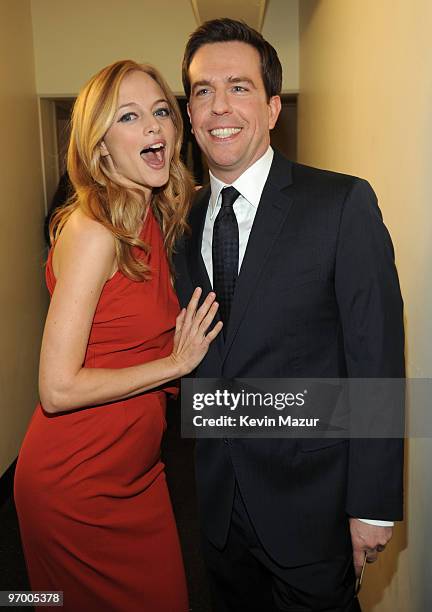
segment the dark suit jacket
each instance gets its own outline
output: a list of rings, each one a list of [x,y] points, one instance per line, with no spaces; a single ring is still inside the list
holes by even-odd
[[[404,377],[403,307],[390,237],[383,223],[374,192],[365,180],[312,168],[290,162],[276,152],[257,212],[238,279],[225,343],[221,333],[196,371],[200,377],[251,378]],[[202,525],[206,535],[216,546],[223,547],[227,537],[236,479],[251,519],[264,548],[279,563],[286,566],[314,562],[346,549],[348,529],[347,516],[392,520],[402,519],[402,480],[403,440],[352,439],[327,439],[208,439],[196,441],[196,475]],[[191,236],[182,241],[174,262],[177,273],[176,288],[182,305],[186,305],[194,288],[201,285],[204,297],[211,288],[201,253],[202,232],[210,192],[208,187],[199,191],[190,215]]]

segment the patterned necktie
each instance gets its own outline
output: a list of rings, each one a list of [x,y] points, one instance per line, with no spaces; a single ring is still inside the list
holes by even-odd
[[[223,331],[225,335],[230,313],[238,272],[239,250],[239,233],[237,220],[232,206],[240,193],[232,186],[223,189],[221,193],[222,197],[222,205],[214,223],[212,247],[213,273],[213,286],[219,306],[219,312],[224,325]]]

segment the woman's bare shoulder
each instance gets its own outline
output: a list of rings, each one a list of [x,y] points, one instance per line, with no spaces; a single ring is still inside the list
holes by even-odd
[[[56,243],[53,258],[53,266],[56,277],[72,261],[78,264],[82,263],[91,265],[97,262],[97,268],[106,271],[107,277],[111,276],[115,260],[115,240],[113,234],[99,222],[91,218],[78,208],[71,213],[64,226]]]
[[[112,232],[101,223],[93,219],[80,209],[78,208],[73,211],[65,224],[61,234],[66,236],[70,235],[75,240],[86,240],[90,239],[109,243],[114,245],[114,238]]]

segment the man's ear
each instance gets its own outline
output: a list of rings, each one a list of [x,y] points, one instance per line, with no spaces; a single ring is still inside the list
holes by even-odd
[[[187,112],[191,126],[191,133],[193,134],[194,132],[192,126],[191,115],[189,101],[187,104]]]
[[[109,155],[109,152],[106,146],[104,141],[102,140],[99,146],[100,150],[100,153],[102,157],[105,157]]]
[[[272,96],[269,101],[268,105],[269,111],[269,130],[273,129],[276,123],[280,113],[281,109],[281,101],[280,96]]]

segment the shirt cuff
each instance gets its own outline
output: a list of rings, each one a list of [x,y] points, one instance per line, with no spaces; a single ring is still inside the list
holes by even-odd
[[[391,527],[395,526],[393,521],[389,521],[370,519],[363,519],[359,518],[358,520],[371,525],[385,527]]]

